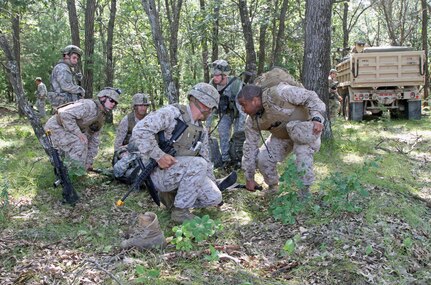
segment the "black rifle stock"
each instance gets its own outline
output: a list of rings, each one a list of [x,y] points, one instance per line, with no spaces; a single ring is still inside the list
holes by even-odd
[[[132,186],[124,196],[119,200],[116,203],[117,206],[123,206],[125,200],[134,190],[138,190],[143,183],[145,183],[149,191],[152,198],[157,205],[160,206],[160,200],[157,191],[154,187],[150,178],[150,175],[152,172],[158,165],[157,161],[151,158],[149,163],[145,166],[142,161],[140,157],[137,158],[138,162],[141,169],[141,173],[139,175],[136,179]],[[163,131],[158,133],[159,139],[159,146],[162,151],[174,157],[176,152],[173,145],[179,138],[184,132],[187,129],[188,125],[182,121],[176,118],[177,123],[170,139],[165,141]]]
[[[45,136],[49,149],[50,157],[51,164],[53,165],[56,178],[56,180],[53,184],[54,187],[62,186],[63,191],[62,193],[64,201],[69,204],[74,205],[79,199],[78,195],[74,189],[69,177],[67,167],[63,163],[58,153],[57,149],[54,148],[52,142],[50,135],[51,135],[51,131],[47,131],[44,136]]]

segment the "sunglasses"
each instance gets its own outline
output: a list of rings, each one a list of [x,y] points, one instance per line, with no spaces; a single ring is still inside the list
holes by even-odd
[[[117,103],[114,99],[110,98],[106,99],[111,103],[115,104],[116,106],[117,104]]]

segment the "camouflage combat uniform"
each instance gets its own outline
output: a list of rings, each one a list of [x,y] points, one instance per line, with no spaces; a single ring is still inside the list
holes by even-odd
[[[46,85],[42,82],[40,82],[37,87],[36,98],[37,96],[36,105],[36,106],[38,110],[41,117],[45,117],[46,116],[45,105],[45,101],[47,97],[47,90]]]
[[[85,93],[85,91],[82,87],[77,84],[77,82],[80,78],[80,74],[75,73],[74,68],[67,63],[63,60],[60,60],[54,68],[51,75],[51,92],[48,93],[49,99],[53,107],[56,107],[65,103],[69,102],[73,102],[83,97]]]
[[[69,104],[59,108],[58,113],[50,118],[44,126],[44,130],[50,130],[52,134],[51,136],[54,146],[62,151],[69,157],[84,166],[93,164],[94,159],[97,154],[100,141],[99,136],[100,132],[105,120],[106,112],[101,104],[98,100],[82,99],[74,103]],[[84,133],[88,140],[87,145],[80,141],[78,136]]]
[[[329,93],[329,106],[328,106],[330,118],[331,120],[338,117],[338,115],[340,108],[341,105],[339,99],[339,95],[336,89],[331,88],[331,86],[337,81],[333,80],[329,75],[328,79]]]
[[[277,163],[282,161],[293,151],[296,156],[296,165],[299,172],[303,174],[301,178],[305,186],[311,185],[314,181],[313,162],[313,154],[320,149],[320,135],[312,135],[313,123],[309,120],[314,117],[319,117],[323,123],[324,118],[323,115],[326,109],[324,104],[319,98],[315,92],[307,90],[303,88],[290,85],[286,83],[280,83],[279,85],[265,90],[262,96],[262,103],[264,110],[261,114],[247,117],[245,125],[246,140],[244,144],[242,164],[246,180],[253,180],[257,167],[263,175],[265,183],[270,186],[278,184],[279,180],[276,167]],[[260,137],[259,130],[268,130],[271,134],[266,141],[268,151],[263,144],[259,149]]]
[[[128,144],[134,127],[139,121],[139,119],[135,116],[135,112],[132,112],[127,115],[123,117],[123,118],[120,122],[116,131],[116,136],[114,144],[114,151],[116,151],[122,146],[124,146]]]
[[[229,148],[229,143],[231,136],[231,130],[233,125],[234,134],[240,131],[244,131],[244,126],[246,115],[242,111],[240,112],[236,104],[236,96],[240,91],[242,87],[242,81],[238,78],[224,90],[221,97],[226,96],[229,98],[229,103],[226,112],[221,115],[220,121],[218,127],[218,131],[219,135],[222,160],[224,162],[230,161]],[[210,84],[212,85],[219,91],[223,89],[226,85],[215,85],[211,79]],[[211,126],[214,114],[212,114],[207,120],[207,126]],[[228,78],[227,85],[236,77],[230,76]]]
[[[159,110],[151,113],[138,122],[133,131],[132,137],[130,145],[136,146],[141,157],[144,162],[151,158],[157,161],[165,154],[159,147],[156,138],[157,132],[164,131],[165,139],[170,139],[176,124],[176,117],[188,124],[189,126],[180,138],[174,145],[177,152],[175,158],[177,162],[169,168],[165,169],[156,168],[151,174],[151,178],[157,190],[163,192],[177,191],[174,203],[174,207],[183,209],[204,207],[217,205],[221,202],[222,196],[215,182],[212,165],[209,159],[208,140],[208,134],[206,128],[202,126],[200,122],[193,122],[192,119],[189,106],[169,105]],[[193,151],[190,148],[194,145],[201,145],[200,149]],[[191,140],[194,142],[189,144],[184,144],[184,140]]]

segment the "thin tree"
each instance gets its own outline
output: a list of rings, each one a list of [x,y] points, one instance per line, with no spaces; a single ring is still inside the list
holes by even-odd
[[[213,62],[218,59],[219,55],[218,51],[219,29],[220,4],[220,0],[214,0],[213,22],[212,31],[212,39],[211,37],[212,43],[212,52],[211,56],[212,62]]]
[[[272,0],[267,0],[266,4],[263,10],[263,13],[259,29],[259,41],[258,60],[257,75],[263,73],[264,71],[265,62],[266,46],[266,34],[267,30],[270,20],[270,14],[272,2]]]
[[[306,4],[305,23],[305,32],[304,55],[302,75],[303,75],[302,81],[306,89],[315,91],[327,107],[329,102],[328,82],[327,78],[330,67],[331,26],[332,6],[332,0],[307,0]],[[332,132],[327,114],[326,116],[324,138],[332,138]],[[326,113],[328,114],[328,107]]]
[[[428,61],[428,20],[427,1],[425,0],[421,0],[422,8],[422,45],[423,49],[425,52],[424,67],[425,77],[425,82],[423,90],[424,94],[425,105],[428,105],[427,100],[429,96],[429,81],[430,75]]]
[[[201,42],[202,50],[201,54],[202,58],[202,63],[204,78],[204,82],[209,82],[210,80],[208,64],[208,57],[209,55],[207,37],[207,33],[203,33],[202,35]],[[199,0],[200,6],[200,10],[203,15],[207,14],[206,13],[205,5],[205,1],[203,0]]]
[[[93,98],[93,83],[94,65],[93,67],[94,61],[93,57],[94,55],[94,42],[95,44],[94,35],[94,25],[96,6],[96,0],[87,0],[87,3],[85,13],[85,41],[84,58],[85,62],[84,69],[84,82],[83,86],[86,91],[85,96],[87,98]]]
[[[179,24],[180,18],[180,14],[183,1],[181,0],[165,0],[166,10],[166,15],[168,20],[170,33],[169,40],[169,50],[170,62],[172,70],[174,75],[173,78],[175,82],[176,88],[179,89],[179,85],[180,69],[178,66],[178,34],[180,23]]]
[[[152,35],[157,54],[158,59],[161,69],[163,80],[165,87],[165,92],[168,99],[169,104],[178,102],[179,97],[178,90],[173,79],[169,58],[168,52],[165,45],[160,25],[159,14],[156,8],[155,1],[153,0],[142,0],[142,4],[145,11],[149,19],[151,27]]]
[[[256,66],[257,68],[256,59],[256,54],[254,46],[252,24],[250,19],[246,0],[240,0],[238,4],[239,8],[245,43],[246,55],[246,70],[254,75],[250,82],[252,82],[253,78],[256,74]]]
[[[276,39],[275,40],[275,48],[273,54],[272,63],[273,67],[275,65],[281,65],[281,51],[283,46],[285,46],[285,23],[288,6],[289,1],[287,0],[283,0],[280,13],[279,20],[279,25]]]
[[[106,78],[105,85],[108,86],[113,86],[114,74],[113,51],[113,42],[114,30],[116,13],[117,9],[116,7],[117,1],[115,0],[111,0],[110,12],[110,16],[109,18],[107,35],[106,50],[106,63],[105,70]]]
[[[71,32],[72,44],[77,46],[80,47],[80,46],[79,23],[76,10],[75,0],[67,0],[67,5],[69,17],[70,30]]]

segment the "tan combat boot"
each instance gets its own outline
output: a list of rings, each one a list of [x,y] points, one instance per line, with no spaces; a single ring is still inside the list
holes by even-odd
[[[196,217],[196,216],[192,214],[189,210],[190,209],[184,208],[185,209],[175,207],[172,209],[171,216],[171,220],[177,223],[183,223],[184,221],[191,220]]]
[[[171,211],[174,206],[174,203],[177,191],[163,192],[159,191],[159,197],[162,204],[166,207],[168,211]]]
[[[164,248],[166,245],[165,237],[160,227],[156,213],[148,212],[144,213],[146,214],[139,214],[138,217],[137,228],[133,231],[134,233],[131,238],[127,239],[122,242],[120,246],[124,249],[132,247],[135,247],[139,249],[158,248]]]

